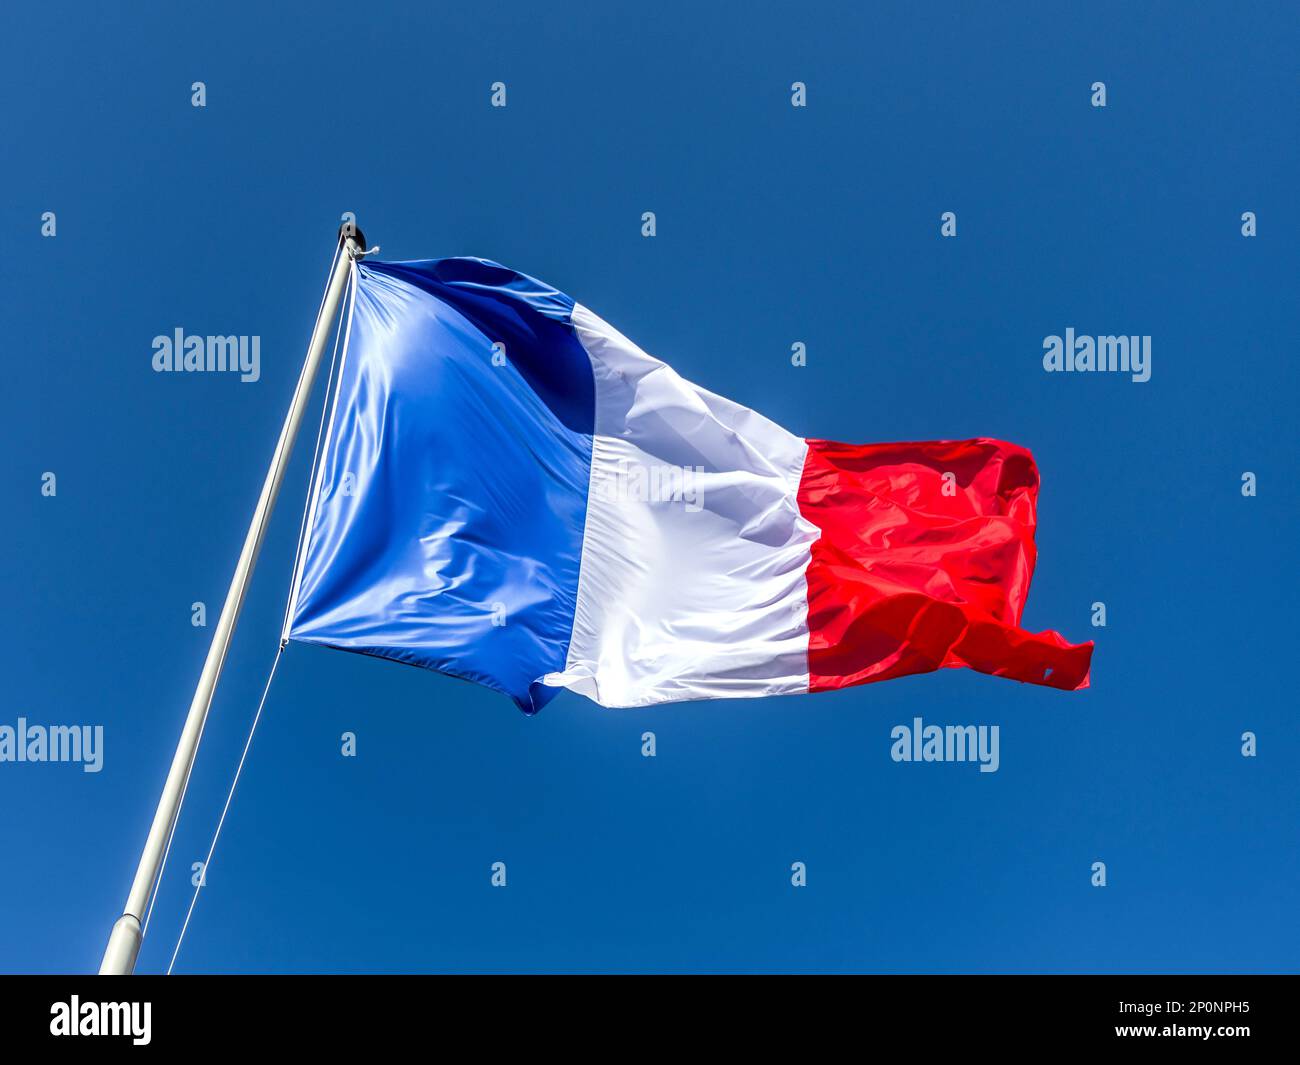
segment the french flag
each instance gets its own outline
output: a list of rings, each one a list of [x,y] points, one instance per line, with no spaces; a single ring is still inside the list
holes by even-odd
[[[1072,645],[1054,631],[1032,634],[1019,627],[1035,563],[1037,469],[1029,450],[993,439],[864,445],[799,438],[761,415],[691,383],[583,306],[545,283],[485,260],[452,259],[354,265],[345,342],[294,580],[286,637],[409,663],[486,685],[532,714],[565,687],[608,707],[821,691],[955,666],[1070,691],[1088,686],[1092,643]]]

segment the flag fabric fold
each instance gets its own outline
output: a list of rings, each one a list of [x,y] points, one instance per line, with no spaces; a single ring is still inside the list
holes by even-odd
[[[1019,627],[1034,566],[1038,472],[1028,450],[992,439],[855,446],[797,437],[755,412],[690,383],[580,304],[542,282],[483,259],[446,259],[403,263],[365,262],[355,266],[345,351],[309,511],[286,633],[292,638],[402,661],[484,684],[533,713],[564,687],[616,708],[683,700],[821,691],[953,666],[1069,690],[1087,687],[1092,644],[1071,645],[1055,632],[1032,634]]]

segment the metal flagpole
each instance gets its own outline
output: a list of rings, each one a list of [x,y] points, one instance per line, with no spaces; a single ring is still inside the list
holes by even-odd
[[[143,936],[141,922],[157,880],[166,843],[176,819],[204,725],[270,517],[329,336],[353,262],[365,255],[365,238],[352,222],[340,227],[341,250],[336,248],[335,262],[298,382],[288,411],[234,573],[129,894],[123,914],[114,924],[100,968],[100,974],[132,974]]]

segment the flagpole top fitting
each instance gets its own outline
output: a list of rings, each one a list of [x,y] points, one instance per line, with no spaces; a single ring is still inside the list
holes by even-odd
[[[339,228],[338,238],[354,259],[360,259],[367,253],[368,247],[364,234],[354,222],[344,222]],[[355,242],[355,248],[348,248],[349,240]]]

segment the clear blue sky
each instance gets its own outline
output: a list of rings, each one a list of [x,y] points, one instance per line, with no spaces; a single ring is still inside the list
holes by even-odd
[[[1025,622],[1097,642],[1091,691],[1073,696],[954,670],[826,695],[609,712],[567,692],[531,720],[489,690],[386,662],[298,644],[288,649],[179,962],[178,971],[745,970],[1014,971],[1293,970],[1300,956],[1295,627],[1297,588],[1296,18],[1289,4],[855,5],[654,3],[602,14],[584,5],[150,5],[127,15],[112,6],[12,3],[3,12],[5,314],[3,723],[103,724],[105,768],[0,763],[0,969],[93,970],[123,901],[212,629],[190,626],[190,603],[202,599],[215,619],[308,338],[341,211],[353,210],[385,259],[481,255],[549,280],[693,379],[807,435],[859,442],[995,435],[1033,448],[1042,470],[1038,568]],[[139,968],[165,968],[278,636],[311,448],[297,452],[212,714]],[[1042,338],[1065,331],[1152,335],[1152,381],[1043,373]],[[151,372],[151,338],[175,330],[261,336],[262,380]],[[928,723],[1000,725],[1001,769],[892,763],[889,730],[918,715]],[[507,862],[508,888],[489,886],[492,862]],[[357,733],[359,757],[340,757],[342,731]],[[808,888],[790,886],[791,862],[807,862]],[[640,757],[642,731],[657,733],[658,758]],[[1241,237],[1241,212],[1257,212],[1259,236]],[[41,238],[41,212],[57,212],[57,238]],[[1244,730],[1258,733],[1258,758],[1240,756]],[[946,210],[958,213],[957,239],[938,235]],[[1258,474],[1258,497],[1241,497],[1242,471]],[[805,110],[788,102],[794,80],[809,86]],[[507,108],[488,106],[496,80],[507,83]],[[807,343],[808,367],[790,367],[793,342]],[[40,496],[42,472],[57,473],[57,497]],[[1089,885],[1096,860],[1107,862],[1109,886]],[[1108,107],[1088,104],[1096,80],[1107,83]],[[639,235],[646,210],[657,212],[658,237]],[[1107,603],[1107,628],[1089,624],[1096,600]]]

